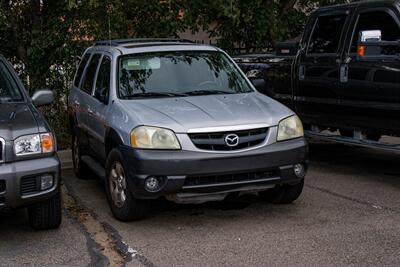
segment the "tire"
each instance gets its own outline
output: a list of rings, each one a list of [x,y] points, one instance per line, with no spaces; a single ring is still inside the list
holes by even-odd
[[[380,134],[368,133],[370,134],[366,134],[367,139],[378,142],[380,140],[381,136]]]
[[[61,195],[59,190],[56,195],[49,199],[45,201],[34,204],[28,208],[29,223],[32,228],[36,230],[42,230],[55,229],[59,227],[61,223],[62,219],[62,212]]]
[[[259,194],[262,198],[271,203],[276,204],[289,204],[293,202],[298,199],[302,192],[304,185],[304,180],[302,180],[302,181],[296,184],[291,185],[289,184],[282,185],[278,185],[271,189],[265,191],[259,192]]]
[[[91,178],[92,177],[91,172],[89,168],[82,160],[82,156],[81,151],[82,151],[80,141],[79,143],[79,138],[76,133],[72,133],[72,152],[73,168],[75,175],[78,179],[86,180]]]
[[[105,183],[107,198],[110,208],[115,218],[121,221],[126,222],[138,220],[142,219],[147,213],[150,207],[150,200],[139,200],[134,198],[131,192],[130,184],[126,175],[125,167],[123,163],[122,156],[118,149],[113,149],[108,156],[106,166],[106,176]]]
[[[344,129],[340,129],[340,132],[341,136],[347,137],[351,137],[351,139],[354,135],[353,130]]]

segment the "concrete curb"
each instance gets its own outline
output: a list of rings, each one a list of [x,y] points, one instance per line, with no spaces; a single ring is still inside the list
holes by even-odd
[[[57,152],[59,158],[61,162],[61,168],[64,169],[71,169],[73,168],[72,155],[72,151],[70,150],[62,150]]]

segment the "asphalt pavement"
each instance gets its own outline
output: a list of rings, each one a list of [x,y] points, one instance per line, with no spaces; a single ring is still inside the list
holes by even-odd
[[[21,210],[0,214],[0,265],[11,266],[33,265],[38,266],[135,266],[400,266],[400,154],[334,144],[317,143],[310,146],[310,167],[303,194],[299,200],[289,205],[270,205],[254,195],[246,195],[224,201],[199,205],[179,205],[163,200],[154,201],[152,211],[145,220],[125,224],[114,219],[106,202],[103,183],[97,179],[77,180],[67,162],[63,171],[64,220],[59,230],[35,232],[27,224],[25,212]]]

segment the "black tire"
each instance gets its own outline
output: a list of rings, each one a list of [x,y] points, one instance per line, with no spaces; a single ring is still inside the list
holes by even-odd
[[[380,134],[373,133],[370,133],[366,134],[367,139],[374,141],[376,141],[376,142],[380,140],[381,136]]]
[[[32,228],[36,230],[45,230],[58,228],[60,226],[62,219],[62,212],[61,195],[59,190],[56,195],[49,199],[45,201],[34,204],[28,208],[29,223]]]
[[[354,135],[353,130],[344,129],[340,129],[340,132],[341,136],[347,137],[351,137],[351,139]]]
[[[126,173],[121,154],[118,149],[113,149],[109,154],[107,159],[106,168],[106,176],[105,183],[107,198],[110,208],[115,218],[121,221],[126,222],[138,220],[142,219],[147,213],[150,208],[150,200],[139,200],[134,198],[131,192],[130,188],[131,184],[125,174]],[[111,192],[116,182],[115,178],[111,177],[111,171],[116,169],[118,164],[123,175],[125,180],[124,184],[125,190],[124,188],[125,201],[121,201],[118,203],[114,200]]]
[[[289,204],[293,202],[298,199],[302,192],[304,185],[304,180],[302,180],[302,181],[296,184],[290,185],[292,184],[278,185],[271,189],[265,191],[259,192],[259,194],[262,198],[271,203],[276,204]]]
[[[82,160],[82,153],[81,155],[82,148],[81,144],[80,144],[78,135],[74,132],[72,135],[72,154],[73,168],[75,175],[78,179],[86,180],[91,178],[92,174],[89,168]]]

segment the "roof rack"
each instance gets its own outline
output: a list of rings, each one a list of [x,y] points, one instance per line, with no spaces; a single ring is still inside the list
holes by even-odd
[[[128,44],[132,44],[155,43],[171,42],[176,43],[196,43],[193,41],[185,39],[167,38],[134,38],[132,39],[126,39],[106,40],[98,41],[93,45],[98,46],[119,46]]]

